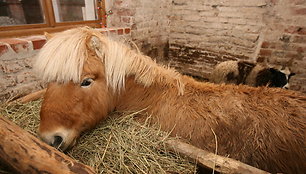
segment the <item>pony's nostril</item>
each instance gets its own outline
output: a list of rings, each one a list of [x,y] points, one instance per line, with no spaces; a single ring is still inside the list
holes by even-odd
[[[52,144],[50,145],[56,148],[59,148],[63,142],[63,138],[60,136],[54,136],[54,140]]]

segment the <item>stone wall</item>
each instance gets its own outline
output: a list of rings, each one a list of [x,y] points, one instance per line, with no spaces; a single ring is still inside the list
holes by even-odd
[[[42,88],[46,84],[42,84],[39,79],[36,78],[35,73],[32,68],[33,62],[35,59],[35,57],[46,41],[46,38],[43,36],[33,36],[29,37],[21,38],[16,38],[0,39],[0,102],[8,99],[12,99],[17,98],[24,95]],[[126,27],[122,28],[118,28],[98,29],[103,33],[107,35],[113,35],[121,37],[130,38],[131,32],[130,28]]]
[[[132,39],[140,49],[144,53],[158,60],[158,61],[162,61],[168,57],[168,46],[170,26],[170,14],[171,0],[154,0],[156,1],[148,0],[107,0],[106,3],[107,11],[111,10],[113,14],[108,16],[107,21],[107,27],[115,27],[126,26],[131,27],[132,32],[131,35]]]
[[[184,73],[208,78],[211,71],[214,65],[225,60],[242,59],[253,61],[266,61],[270,64],[275,65],[283,65],[288,66],[298,74],[291,79],[292,89],[306,92],[306,60],[305,56],[306,46],[306,0],[199,0],[192,0],[188,1],[182,0],[172,0],[172,6],[169,44],[170,42],[169,55],[172,65]]]

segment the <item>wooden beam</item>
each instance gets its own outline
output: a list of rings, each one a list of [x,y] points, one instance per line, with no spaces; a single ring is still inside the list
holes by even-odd
[[[175,140],[171,139],[166,141],[166,144],[169,149],[178,153],[188,158],[197,162],[197,164],[201,165],[201,166],[206,168],[213,169],[218,172],[223,173],[247,174],[268,174],[268,172],[259,169],[243,163],[236,160],[218,155],[215,154],[201,149],[191,145],[183,142],[179,140]]]
[[[37,100],[43,97],[46,91],[46,89],[42,89],[42,90],[37,91],[29,94],[20,98],[19,98],[15,101],[22,103],[26,103],[28,102]]]
[[[15,170],[20,173],[42,173],[59,174],[57,173],[66,174],[73,174],[78,173],[87,174],[91,174],[95,173],[93,169],[85,165],[74,160],[63,153],[52,147],[44,143],[29,133],[2,116],[0,116],[0,161],[4,162]]]

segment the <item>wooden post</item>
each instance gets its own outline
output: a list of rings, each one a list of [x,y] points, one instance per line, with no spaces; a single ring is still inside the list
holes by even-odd
[[[77,162],[71,158],[60,152],[56,149],[44,143],[29,133],[2,116],[0,116],[0,161],[4,162],[15,170],[20,173],[32,173],[69,174],[73,174],[77,173],[82,174],[91,174],[95,173],[93,169],[81,163]]]
[[[268,172],[259,169],[243,163],[233,159],[221,156],[215,154],[201,149],[191,145],[178,140],[166,140],[166,144],[169,149],[189,158],[190,159],[194,160],[200,165],[206,168],[213,169],[218,172],[223,173],[248,174],[268,174]]]

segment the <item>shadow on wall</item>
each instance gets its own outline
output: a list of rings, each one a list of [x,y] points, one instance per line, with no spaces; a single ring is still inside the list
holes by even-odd
[[[152,58],[158,62],[162,64],[167,64],[169,60],[169,42],[158,44],[160,45],[152,44],[150,43],[144,40],[145,41],[141,41],[137,42],[137,45],[141,45],[139,47],[141,51],[142,52],[146,55]]]

